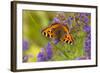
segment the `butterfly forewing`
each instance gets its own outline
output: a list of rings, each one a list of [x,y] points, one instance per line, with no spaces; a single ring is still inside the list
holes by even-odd
[[[55,38],[55,34],[52,29],[53,28],[47,27],[46,29],[42,30],[42,34],[47,37],[50,38]]]

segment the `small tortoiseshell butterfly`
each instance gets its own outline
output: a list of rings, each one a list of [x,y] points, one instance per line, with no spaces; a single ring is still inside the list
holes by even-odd
[[[64,42],[67,43],[71,44],[72,45],[74,40],[72,36],[69,31],[69,29],[67,25],[65,25],[58,23],[54,23],[52,24],[46,28],[42,30],[42,34],[47,37],[53,39],[59,39],[59,40]]]

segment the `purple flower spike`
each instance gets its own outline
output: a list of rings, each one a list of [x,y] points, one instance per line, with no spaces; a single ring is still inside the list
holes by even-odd
[[[50,43],[48,43],[46,47],[46,49],[42,48],[40,53],[38,54],[37,59],[38,57],[38,62],[45,61],[47,61],[51,59],[52,57],[53,52],[52,51],[52,47]]]
[[[86,41],[85,44],[85,51],[89,51],[91,47],[91,41]]]
[[[78,15],[76,15],[75,18],[77,19],[81,16]]]
[[[84,17],[86,16],[85,13],[80,13],[79,17],[80,21],[84,21]]]
[[[91,40],[91,34],[90,32],[87,36],[87,39]]]
[[[60,41],[57,39],[56,39],[54,40],[54,44],[56,44]]]
[[[68,23],[70,26],[72,24],[72,20],[71,22],[72,18],[70,17],[69,16],[67,20],[65,20],[65,23]]]
[[[69,19],[72,20],[73,20],[73,17],[69,16]]]
[[[29,47],[28,41],[24,40],[23,41],[22,45],[23,43],[23,50],[27,50]]]
[[[86,15],[86,13],[80,13],[80,17],[82,17]]]
[[[90,31],[87,35],[86,40],[85,38],[84,48],[86,55],[88,59],[91,59],[91,34]]]
[[[89,33],[86,38],[85,40],[84,47],[86,52],[89,51],[90,51],[91,47],[91,34]]]
[[[40,52],[37,57],[38,58],[38,62],[45,61],[45,56],[43,52]]]
[[[84,17],[84,22],[87,23],[89,22],[89,20],[87,16]]]
[[[46,48],[48,49],[49,47],[51,50],[52,47],[50,43],[48,43]]]
[[[83,28],[84,31],[86,32],[90,32],[91,30],[90,26],[89,25],[85,25]]]
[[[47,61],[49,59],[51,59],[52,55],[52,47],[50,43],[49,42],[46,48],[47,58],[46,56]]]
[[[60,23],[60,22],[59,18],[55,17],[53,20],[54,23]]]

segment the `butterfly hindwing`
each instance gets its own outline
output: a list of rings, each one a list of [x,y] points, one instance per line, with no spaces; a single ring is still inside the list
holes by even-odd
[[[56,38],[57,36],[56,32],[58,31],[56,31],[60,26],[60,24],[56,23],[53,24],[46,28],[42,30],[42,34],[45,36],[49,38]]]
[[[74,41],[72,35],[70,34],[66,34],[61,38],[61,42],[62,40],[64,42],[72,45]]]

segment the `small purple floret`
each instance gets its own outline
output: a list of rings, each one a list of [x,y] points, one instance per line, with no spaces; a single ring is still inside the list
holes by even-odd
[[[50,43],[49,42],[46,48],[46,51],[47,55],[46,59],[51,59],[52,57],[52,47]]]
[[[83,30],[86,32],[90,32],[91,31],[91,27],[88,25],[84,25]]]

